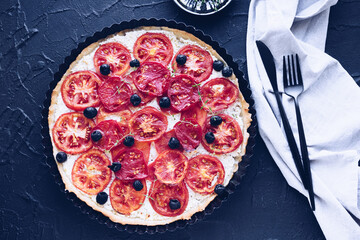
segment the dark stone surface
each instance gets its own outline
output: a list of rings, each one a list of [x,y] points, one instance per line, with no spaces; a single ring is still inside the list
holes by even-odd
[[[304,197],[289,187],[269,154],[262,140],[258,137],[252,162],[242,183],[226,202],[210,216],[192,226],[177,231],[154,235],[145,235],[131,234],[110,229],[89,218],[72,205],[60,191],[46,165],[42,154],[40,128],[41,114],[41,105],[53,74],[63,60],[77,44],[101,29],[122,21],[147,17],[172,19],[190,24],[210,35],[231,53],[243,71],[246,71],[245,43],[249,0],[235,0],[223,11],[213,16],[203,17],[193,16],[181,11],[171,0],[105,0],[101,1],[93,0],[84,1],[78,0],[40,0],[36,1],[2,0],[0,4],[0,186],[0,239],[153,239],[253,239],[323,239],[324,237]],[[360,35],[359,0],[342,0],[331,11],[326,51],[341,62],[358,83],[360,81],[359,65]]]

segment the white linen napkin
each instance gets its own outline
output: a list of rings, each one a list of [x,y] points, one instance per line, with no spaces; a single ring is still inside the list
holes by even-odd
[[[304,188],[294,163],[283,129],[274,95],[268,91],[272,88],[255,43],[256,40],[261,40],[269,47],[275,59],[279,89],[283,92],[282,75],[282,56],[297,53],[299,56],[304,85],[304,93],[298,98],[308,147],[315,197],[316,210],[314,213],[327,239],[360,239],[360,212],[358,206],[359,169],[358,164],[360,157],[360,89],[351,77],[336,60],[324,53],[330,7],[335,4],[337,0],[253,0],[250,4],[247,37],[247,50],[248,72],[256,110],[260,134],[279,168],[289,184],[308,198],[308,192]],[[298,136],[295,110],[292,100],[283,95],[283,103],[295,136],[298,142]]]

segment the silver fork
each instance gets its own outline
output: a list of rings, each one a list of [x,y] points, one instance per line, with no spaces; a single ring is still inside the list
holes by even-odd
[[[305,188],[308,189],[309,193],[310,202],[313,212],[315,209],[314,194],[313,189],[309,158],[303,125],[300,110],[298,100],[298,96],[304,91],[303,85],[303,81],[301,73],[298,55],[296,53],[296,69],[295,66],[294,55],[287,56],[287,65],[286,62],[285,56],[283,56],[283,75],[284,89],[285,93],[293,99],[295,104],[296,115],[299,135],[300,144],[301,152],[303,163],[305,179],[306,183],[304,183]]]

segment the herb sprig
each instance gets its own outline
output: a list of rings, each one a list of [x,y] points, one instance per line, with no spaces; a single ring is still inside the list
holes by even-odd
[[[207,100],[204,102],[203,103],[203,99],[200,91],[198,91],[199,99],[202,104],[201,109],[201,110],[205,107],[209,100]],[[212,107],[208,107],[209,110],[212,115],[213,113],[213,112],[211,108]]]

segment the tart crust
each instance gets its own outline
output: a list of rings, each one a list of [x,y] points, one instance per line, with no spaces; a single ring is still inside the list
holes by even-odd
[[[57,100],[60,93],[61,86],[66,77],[71,73],[71,71],[82,58],[96,49],[100,44],[102,42],[116,35],[123,36],[128,32],[136,30],[162,30],[172,32],[178,38],[189,39],[205,49],[218,59],[225,62],[217,52],[209,45],[197,38],[193,35],[184,31],[165,27],[140,27],[133,29],[128,29],[109,36],[106,38],[92,44],[87,47],[77,56],[76,60],[72,63],[55,88],[52,93],[51,104],[49,110],[48,120],[50,137],[51,137],[55,161],[57,165],[63,181],[65,185],[65,189],[76,194],[77,197],[95,210],[100,212],[111,219],[114,222],[123,224],[140,225],[152,226],[168,224],[175,221],[183,219],[190,219],[192,215],[199,211],[203,211],[206,207],[216,196],[216,194],[214,194],[195,208],[189,210],[178,216],[172,217],[168,217],[165,219],[159,220],[139,219],[127,218],[115,212],[115,210],[108,210],[89,199],[88,195],[76,188],[73,184],[66,176],[63,166],[55,160],[55,153],[57,149],[53,141],[52,130],[56,121],[55,116],[55,111],[58,106]],[[251,124],[251,115],[249,112],[249,105],[245,100],[240,90],[241,111],[240,115],[243,121],[243,126],[242,130],[243,136],[243,141],[239,149],[238,154],[235,158],[236,162],[240,162],[242,157],[245,153],[247,143],[250,135],[247,131]],[[234,74],[229,78],[232,80],[236,80],[236,76]],[[237,171],[238,167],[235,168],[232,174]],[[239,87],[237,81],[233,82]],[[217,157],[221,159],[221,155],[216,155]]]

